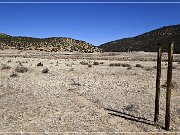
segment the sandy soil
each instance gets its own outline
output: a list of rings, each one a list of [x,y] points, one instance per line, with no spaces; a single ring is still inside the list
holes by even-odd
[[[28,132],[32,134],[40,134],[74,132],[89,132],[94,133],[99,132],[108,134],[118,132],[133,132],[134,134],[137,132],[148,132],[154,134],[158,132],[166,132],[162,127],[164,124],[166,87],[164,87],[165,81],[166,83],[167,62],[162,62],[162,69],[160,107],[160,114],[159,125],[155,126],[153,122],[155,93],[156,73],[156,62],[154,61],[156,58],[156,53],[145,53],[141,52],[135,53],[119,53],[114,55],[110,54],[85,54],[46,53],[42,56],[42,52],[28,52],[8,50],[0,51],[0,62],[1,68],[5,64],[11,67],[10,69],[0,69],[0,134],[10,132],[14,134]],[[171,102],[171,132],[180,132],[180,63],[174,61],[173,76],[173,86]],[[10,77],[19,63],[20,61],[23,66],[28,68],[27,73],[17,73],[18,77]],[[112,63],[126,63],[131,65],[131,68],[120,66],[108,66]],[[79,63],[83,61],[90,63],[93,66],[91,67]],[[48,68],[50,70],[47,74],[42,72],[43,68]],[[96,61],[102,64],[96,65],[92,64],[95,60]],[[37,66],[38,62],[42,62],[44,66]],[[180,59],[180,55],[175,55],[176,60]],[[136,63],[142,65],[142,67],[136,67]],[[128,57],[128,59],[123,59],[124,57]]]

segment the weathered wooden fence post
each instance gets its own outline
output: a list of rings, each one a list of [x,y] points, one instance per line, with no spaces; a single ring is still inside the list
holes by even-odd
[[[154,121],[156,124],[159,120],[159,105],[160,91],[160,85],[161,71],[161,64],[162,50],[160,44],[158,44],[158,48],[157,61],[157,69],[156,84],[156,91],[155,104],[155,108]]]
[[[166,100],[166,107],[165,122],[165,130],[166,130],[168,131],[170,127],[170,104],[171,96],[172,80],[172,73],[173,57],[173,52],[174,42],[173,42],[169,45],[168,52],[168,63],[167,78],[167,85]]]

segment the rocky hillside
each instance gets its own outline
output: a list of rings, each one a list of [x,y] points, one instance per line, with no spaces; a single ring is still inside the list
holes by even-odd
[[[42,38],[37,38],[16,36],[12,36],[2,33],[0,33],[0,49],[10,49],[27,50],[31,50],[50,51],[67,51],[71,52],[76,51],[88,53],[99,52],[102,50],[98,48],[99,47],[96,47],[91,44],[84,42],[86,41],[77,40],[69,38],[61,37]]]
[[[157,46],[160,42],[163,49],[163,51],[167,51],[167,47],[170,42],[174,41],[175,43],[174,49],[174,53],[180,53],[180,24],[179,24],[177,25],[166,26],[140,35],[134,37],[121,39],[119,40],[113,41],[100,45],[100,47],[103,51],[108,52],[118,52],[137,51],[141,51],[152,52],[157,51]]]

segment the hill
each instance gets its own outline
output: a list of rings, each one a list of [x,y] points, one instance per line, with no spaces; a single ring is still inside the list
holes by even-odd
[[[175,42],[174,51],[174,53],[180,53],[180,24],[176,25],[167,26],[151,31],[134,37],[128,38],[126,38],[109,42],[106,43],[99,46],[103,51],[108,52],[121,52],[134,51],[138,51],[153,52],[157,51],[158,42],[159,43],[160,43],[164,52],[168,51],[167,50],[168,44],[173,41]]]
[[[27,50],[31,50],[50,51],[70,51],[68,52],[76,51],[88,53],[99,52],[102,50],[98,48],[99,47],[96,47],[91,44],[84,41],[72,39],[72,38],[59,37],[41,38],[26,37],[18,36],[12,36],[2,33],[0,33],[0,49],[10,49]]]

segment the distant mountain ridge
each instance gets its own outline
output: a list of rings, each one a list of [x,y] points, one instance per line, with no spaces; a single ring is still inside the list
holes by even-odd
[[[91,44],[84,41],[72,39],[72,38],[59,37],[41,38],[26,37],[20,36],[12,36],[2,33],[0,33],[0,49],[9,49],[28,50],[32,50],[49,51],[67,51],[71,52],[76,51],[87,53],[99,52],[102,50],[97,47]]]
[[[99,46],[104,52],[119,52],[136,51],[140,51],[153,52],[157,51],[158,42],[159,43],[160,43],[162,47],[163,51],[167,51],[168,44],[173,41],[174,41],[175,44],[174,49],[174,53],[180,53],[180,24],[177,25],[165,26],[161,28],[154,30],[145,33],[134,37],[121,39],[109,42],[106,43]]]

